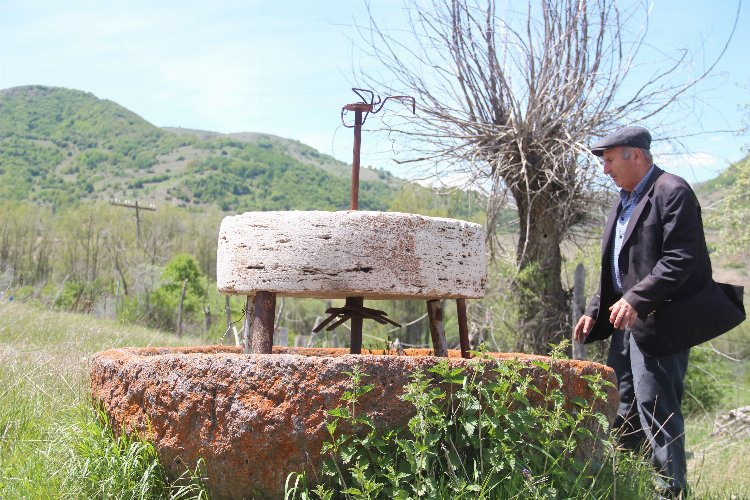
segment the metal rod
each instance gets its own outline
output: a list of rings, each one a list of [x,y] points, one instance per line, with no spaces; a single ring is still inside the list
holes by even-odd
[[[358,210],[359,179],[360,175],[360,159],[361,143],[362,121],[362,109],[358,106],[355,110],[354,142],[353,149],[352,176],[351,187],[350,210]]]
[[[382,102],[378,96],[376,100],[374,92],[368,90],[353,88],[352,90],[364,101],[345,105],[341,111],[342,124],[348,128],[353,128],[344,122],[344,112],[353,110],[355,114],[354,125],[354,138],[350,203],[350,210],[358,210],[359,206],[358,201],[360,177],[360,162],[362,135],[362,125],[370,113],[379,112],[386,99]],[[350,354],[361,354],[362,336],[363,312],[359,310],[359,313],[351,315],[351,341]],[[346,297],[346,305],[360,309],[363,307],[364,297]],[[394,99],[411,99],[413,113],[415,108],[415,102],[413,98],[405,96],[393,96]],[[375,319],[381,322],[385,321],[397,324],[378,315],[373,316],[368,315],[371,319]],[[344,316],[327,329],[331,330],[346,320]],[[368,94],[370,102],[365,102],[366,98],[364,94]],[[380,104],[377,111],[373,111],[376,104]],[[318,329],[323,328],[319,324]]]
[[[252,353],[257,354],[271,354],[272,350],[276,299],[276,294],[269,292],[261,291],[256,293],[254,304],[253,324]]]
[[[363,318],[360,316],[353,316],[351,319],[351,339],[350,354],[361,354],[362,344],[362,334]],[[361,308],[363,307],[364,297],[346,297],[346,304],[350,306]]]
[[[448,357],[447,342],[445,336],[441,305],[441,300],[431,300],[426,302],[433,347],[435,356],[444,357]]]
[[[468,334],[468,327],[466,305],[466,300],[463,298],[456,299],[459,334],[461,353],[462,358],[470,358],[470,344]]]

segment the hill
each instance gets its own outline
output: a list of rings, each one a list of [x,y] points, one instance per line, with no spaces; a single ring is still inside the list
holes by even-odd
[[[145,203],[167,203],[182,207],[214,205],[225,211],[308,209],[336,210],[349,208],[350,166],[299,142],[265,134],[248,133],[225,134],[174,128],[159,128],[112,101],[99,99],[92,94],[76,90],[38,86],[25,86],[0,90],[0,200],[31,201],[56,208],[70,205],[78,201],[111,200],[118,198],[137,199]],[[403,182],[388,173],[364,168],[361,174],[361,209],[384,210],[388,208]]]
[[[701,183],[696,184],[694,188],[703,209],[703,216],[707,240],[711,254],[715,280],[744,285],[746,289],[750,289],[750,268],[748,268],[746,258],[747,252],[741,250],[742,243],[747,238],[741,236],[746,226],[740,212],[747,213],[747,197],[742,200],[736,198],[739,187],[744,183],[739,179],[744,175],[746,179],[750,166],[750,154],[724,170],[716,177]]]

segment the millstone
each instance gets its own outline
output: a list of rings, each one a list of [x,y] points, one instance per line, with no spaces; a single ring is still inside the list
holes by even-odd
[[[259,290],[286,296],[333,298],[360,296],[370,299],[422,299],[479,298],[483,296],[487,277],[483,229],[481,225],[453,219],[430,217],[412,214],[365,211],[286,211],[282,212],[251,212],[224,218],[220,230],[217,254],[217,279],[219,292],[231,294],[253,295]]]

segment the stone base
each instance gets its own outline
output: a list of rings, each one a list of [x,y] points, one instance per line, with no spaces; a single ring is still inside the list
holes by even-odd
[[[345,390],[350,390],[350,378],[347,374],[356,363],[368,376],[364,379],[375,388],[362,398],[360,410],[368,415],[379,429],[403,427],[412,415],[411,404],[401,401],[400,397],[411,374],[418,369],[426,370],[443,359],[430,356],[430,350],[406,350],[406,356],[384,355],[383,350],[351,356],[346,349],[303,349],[274,347],[273,354],[243,355],[234,347],[211,346],[196,348],[128,348],[103,351],[94,356],[91,363],[92,392],[94,400],[102,404],[116,432],[134,432],[153,443],[163,463],[174,477],[203,459],[211,498],[283,498],[285,480],[290,472],[306,470],[313,479],[321,467],[320,445],[328,438],[325,423],[327,410],[337,407]],[[598,373],[614,384],[615,378],[612,370],[597,363],[567,360],[554,363],[553,369],[563,375],[565,396],[591,398],[586,384],[581,375]],[[544,379],[544,372],[530,363],[535,360],[551,361],[547,357],[518,354],[492,354],[499,359],[517,358],[535,374],[535,381]],[[615,390],[610,389],[609,404],[597,408],[612,421],[618,398]],[[453,366],[462,366],[472,361],[460,358],[460,351],[450,351],[448,361]]]

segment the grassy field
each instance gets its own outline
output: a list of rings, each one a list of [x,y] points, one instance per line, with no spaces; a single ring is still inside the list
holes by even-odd
[[[172,335],[84,315],[54,312],[14,302],[1,302],[0,307],[0,499],[69,498],[80,497],[80,483],[71,474],[72,447],[85,441],[76,441],[95,419],[88,393],[88,361],[91,355],[101,350],[123,346],[180,345],[201,343],[200,339],[188,338],[178,339]]]
[[[695,412],[686,418],[686,446],[688,454],[688,480],[695,498],[724,499],[750,499],[750,436],[738,439],[731,437],[711,436],[716,416],[738,407],[750,405],[750,362],[746,360],[741,363],[728,363],[731,373],[730,382],[726,384],[724,397],[720,409],[703,413]],[[746,324],[742,327],[747,330]]]
[[[201,344],[203,339],[187,337],[179,340],[173,335],[84,315],[55,312],[24,304],[4,301],[0,303],[0,498],[61,498],[82,497],[77,475],[81,462],[75,462],[82,446],[102,446],[102,438],[92,439],[90,434],[98,432],[92,425],[96,420],[88,395],[88,360],[92,354],[105,349],[124,346],[173,345]],[[750,437],[739,440],[721,440],[710,435],[715,413],[690,415],[687,424],[687,445],[690,456],[689,477],[696,498],[750,498]],[[738,382],[726,400],[726,409],[750,404],[750,385],[745,367],[735,365]],[[115,486],[102,485],[98,497],[122,498]],[[110,469],[113,477],[121,473],[115,459],[110,468],[99,472],[103,484]],[[150,497],[133,490],[129,498]],[[127,481],[122,481],[118,488],[127,488]],[[197,496],[187,493],[181,497]]]

